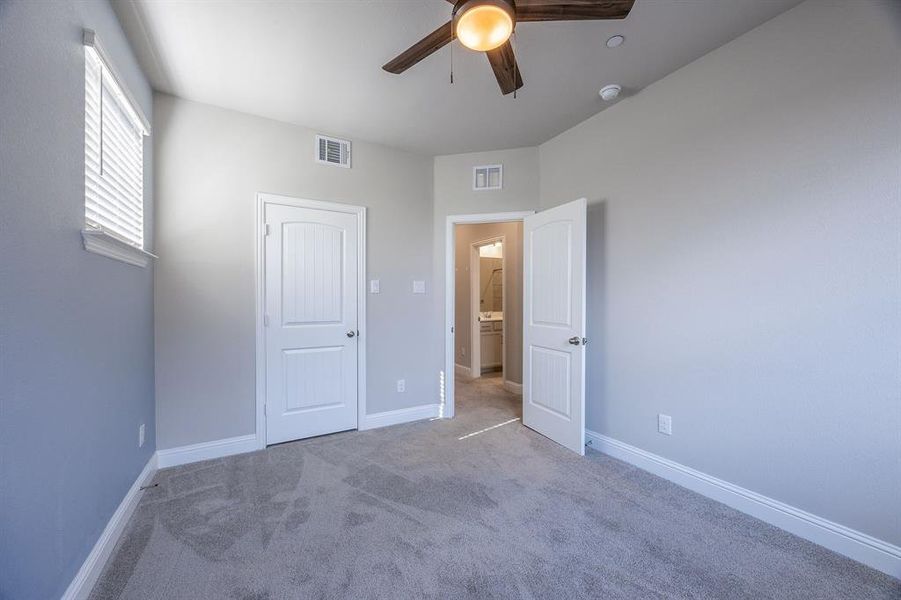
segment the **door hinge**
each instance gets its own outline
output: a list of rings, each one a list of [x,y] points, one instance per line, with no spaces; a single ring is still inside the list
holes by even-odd
[[[267,313],[265,316],[264,314],[264,326],[267,327],[269,326],[269,317]]]
[[[264,408],[264,416],[267,416],[267,404],[264,403],[263,410]]]
[[[453,333],[455,332],[453,325],[450,329],[450,332]]]
[[[271,232],[271,228],[269,224],[267,223],[264,228],[264,234],[265,236],[269,236]]]

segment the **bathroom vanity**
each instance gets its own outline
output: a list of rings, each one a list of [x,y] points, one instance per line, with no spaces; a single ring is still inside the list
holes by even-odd
[[[503,351],[504,347],[503,332],[503,312],[498,311],[479,312],[481,368],[482,372],[501,369],[503,365]]]

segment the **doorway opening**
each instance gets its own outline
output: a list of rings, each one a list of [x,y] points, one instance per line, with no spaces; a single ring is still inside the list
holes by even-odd
[[[457,305],[461,304],[461,296],[469,292],[469,310],[462,314],[458,313],[457,321],[466,320],[471,332],[468,375],[473,379],[500,373],[501,381],[506,381],[505,374],[507,329],[506,324],[510,322],[511,310],[521,315],[518,304],[522,302],[514,295],[508,302],[507,282],[521,281],[521,260],[516,264],[507,265],[506,256],[511,255],[510,251],[504,252],[507,241],[507,235],[474,242],[470,245],[469,284],[467,291],[463,277],[457,277]],[[472,231],[481,228],[495,227],[514,230],[516,238],[510,241],[521,249],[521,223],[510,224],[462,225],[457,226],[458,244],[462,244]],[[465,348],[460,347],[462,358],[466,359]],[[513,255],[522,255],[515,247]],[[461,366],[461,372],[467,372],[467,366]],[[518,354],[514,347],[512,354]]]
[[[473,336],[475,327],[466,321],[461,327],[457,318],[493,316],[494,311],[478,311],[481,296],[473,300],[473,294],[457,294],[461,282],[472,282],[471,274],[465,272],[468,257],[481,256],[481,249],[506,236],[501,250],[504,279],[501,297],[509,300],[503,305],[501,333],[503,337],[502,381],[506,386],[519,383],[522,395],[514,405],[509,391],[498,387],[507,397],[508,408],[518,408],[523,425],[580,454],[585,452],[585,384],[587,225],[587,199],[580,199],[538,212],[451,216],[447,218],[446,241],[446,326],[445,369],[442,373],[442,417],[455,417],[455,372],[469,378],[460,380],[461,398],[470,406],[477,407],[478,396],[487,392],[481,356],[474,363],[471,349],[468,359],[462,354],[473,347],[471,340],[461,344],[460,337]],[[511,243],[511,234],[480,229],[467,244],[462,244],[464,224],[491,227],[518,223],[519,244]],[[520,277],[518,294],[510,289],[514,249],[519,251]],[[522,298],[517,315],[510,298]],[[514,343],[514,334],[522,335]],[[504,423],[521,420],[515,417]],[[512,323],[518,316],[518,326]]]
[[[511,398],[511,394],[522,395],[522,376],[523,218],[534,213],[526,212],[454,216],[448,217],[447,240],[447,314],[446,373],[443,402],[443,416],[453,417],[455,412],[455,391],[459,386],[469,402],[478,397]]]

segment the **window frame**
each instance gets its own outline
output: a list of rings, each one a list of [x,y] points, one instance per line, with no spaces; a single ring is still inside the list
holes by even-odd
[[[102,226],[89,221],[87,214],[88,159],[86,154],[83,161],[85,182],[82,206],[84,211],[84,228],[81,232],[85,250],[140,267],[146,267],[155,255],[144,249],[145,203],[143,184],[145,161],[143,146],[145,142],[144,138],[150,135],[150,123],[144,114],[139,104],[124,82],[97,35],[93,30],[85,29],[83,33],[85,80],[84,100],[85,104],[85,114],[87,119],[87,80],[88,62],[92,51],[100,64],[104,77],[112,81],[111,90],[117,97],[117,104],[140,135],[141,153],[140,167],[141,189],[140,205],[141,233],[140,244]],[[85,125],[84,135],[86,143],[88,138],[87,124]],[[97,92],[103,95],[103,87]]]

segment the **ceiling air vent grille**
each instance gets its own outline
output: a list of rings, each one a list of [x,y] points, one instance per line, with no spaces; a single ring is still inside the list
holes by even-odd
[[[484,166],[477,166],[473,168],[473,190],[477,191],[498,190],[502,189],[503,181],[503,165],[486,165]]]
[[[350,141],[319,135],[316,136],[315,158],[317,162],[346,168],[350,168],[351,164],[351,143]]]

